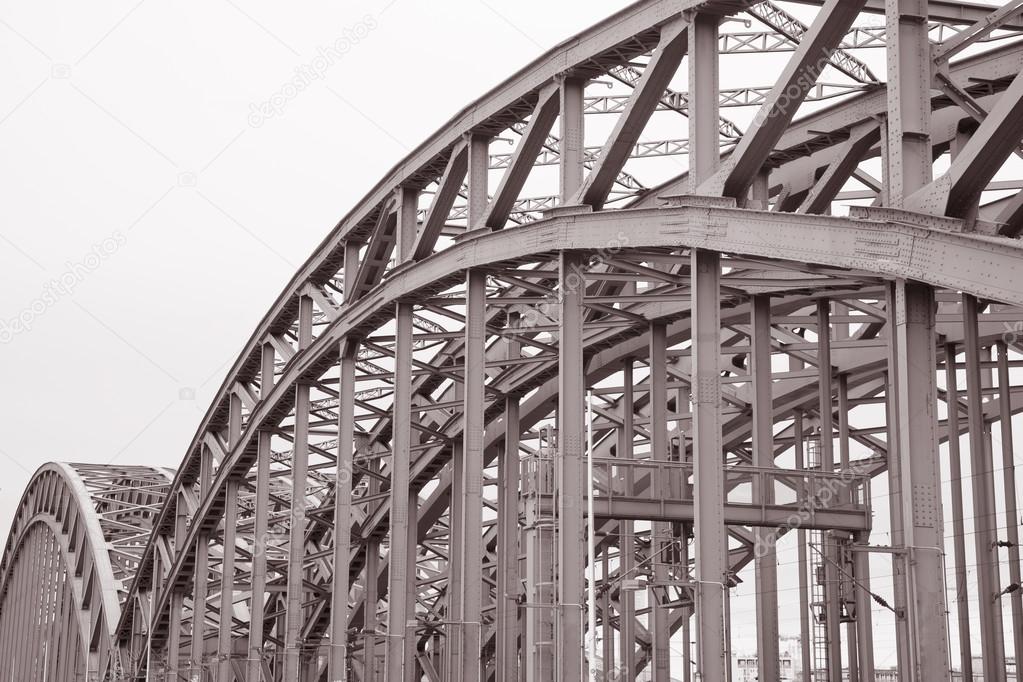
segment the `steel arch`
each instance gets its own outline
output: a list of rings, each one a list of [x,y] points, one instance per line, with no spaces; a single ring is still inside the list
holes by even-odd
[[[1002,512],[1011,528],[1015,500],[995,504],[993,459],[985,457],[985,433],[997,424],[1006,438],[1004,492],[1012,491],[1012,417],[1022,409],[1015,334],[1022,318],[1020,183],[994,177],[1019,140],[1019,8],[924,2],[933,26],[906,0],[893,4],[892,34],[870,32],[890,50],[929,55],[924,63],[890,67],[887,87],[855,56],[858,13],[886,11],[882,2],[806,2],[821,7],[811,27],[768,2],[644,0],[564,43],[459,113],[390,172],[333,230],[280,295],[234,364],[188,449],[155,518],[132,524],[134,579],[100,637],[103,657],[152,680],[519,679],[581,679],[584,586],[582,445],[585,392],[594,394],[595,554],[602,562],[597,590],[602,670],[667,680],[669,638],[700,612],[703,679],[724,679],[725,595],[745,565],[755,563],[762,677],[771,677],[777,642],[776,536],[820,532],[826,623],[818,669],[830,680],[841,678],[843,640],[856,653],[860,680],[873,670],[866,554],[872,522],[868,480],[887,473],[896,574],[897,639],[902,673],[947,680],[951,666],[940,619],[920,615],[944,604],[941,565],[916,550],[942,541],[941,462],[958,463],[960,434],[970,436],[978,551],[990,555]],[[794,54],[778,83],[748,102],[760,111],[747,131],[721,116],[716,61],[738,39]],[[687,115],[691,137],[663,147],[690,155],[690,170],[647,189],[627,164],[650,155],[639,137],[655,112]],[[617,122],[599,152],[584,146],[584,114],[607,114],[586,97],[586,83],[602,77],[628,87],[616,102]],[[792,120],[825,67],[871,82],[840,90],[836,102]],[[981,599],[985,676],[997,679],[1005,658],[1000,616]],[[719,36],[720,18],[745,12],[772,28],[771,39]],[[557,195],[522,196],[534,166],[558,164]],[[1003,567],[1018,581],[1018,547],[1010,561],[984,561],[977,589],[993,594]],[[517,137],[513,153],[490,156],[490,139],[507,133]],[[650,578],[639,601],[621,583],[638,569]],[[689,61],[689,94],[669,87],[684,58]],[[939,95],[912,81],[914,67],[935,74]],[[826,215],[841,200],[870,201],[845,217]],[[947,153],[950,169],[932,182],[930,161]],[[1017,640],[1023,621],[1018,595],[1010,598]],[[962,44],[994,44],[950,62]],[[819,485],[841,498],[821,507]],[[861,167],[880,159],[881,182]],[[963,523],[962,499],[953,505],[953,521]],[[965,555],[957,544],[955,568],[965,571]],[[965,369],[965,392],[950,389]]]
[[[169,470],[145,467],[48,464],[38,469],[21,499],[0,566],[0,628],[4,650],[0,659],[0,676],[12,679],[35,679],[38,673],[49,679],[103,679],[106,674],[121,674],[134,663],[120,660],[113,635],[157,511],[162,505],[173,474]]]

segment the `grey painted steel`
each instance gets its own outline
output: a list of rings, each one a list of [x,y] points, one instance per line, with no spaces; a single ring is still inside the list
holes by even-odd
[[[771,355],[771,312],[769,296],[758,296],[753,299],[751,327],[751,350],[748,363],[753,377],[754,402],[753,411],[754,426],[752,442],[755,466],[763,468],[774,467],[773,402]],[[780,663],[778,617],[777,554],[774,546],[775,538],[761,532],[757,537],[755,577],[757,591],[758,677],[763,680],[780,678]],[[774,504],[774,481],[755,492],[765,504]]]
[[[112,638],[125,599],[133,565],[141,555],[145,534],[169,490],[171,477],[169,470],[141,467],[47,464],[37,470],[19,503],[0,567],[0,678],[31,679],[43,668],[44,656],[56,666],[59,655],[50,649],[63,637],[66,644],[59,661],[63,666],[60,680],[84,678],[87,672],[97,675],[120,675],[133,661],[123,659]],[[63,630],[43,637],[44,619],[59,619],[63,619]],[[64,588],[60,600],[47,602],[42,599],[60,583]],[[137,533],[128,521],[134,519]]]
[[[672,544],[670,526],[659,520],[652,524],[650,558],[653,565],[653,580],[647,598],[653,610],[650,618],[653,650],[652,682],[670,682],[671,677],[670,652],[670,636],[666,600],[659,597],[669,578],[669,567]],[[667,329],[663,323],[653,322],[649,329],[649,364],[650,374],[648,378],[650,413],[650,462],[662,462],[668,459],[667,379],[666,374]],[[663,489],[671,477],[651,475],[649,487],[654,490],[656,499],[672,498],[676,495]],[[615,510],[610,517],[622,512]]]
[[[897,641],[901,679],[949,679],[949,657],[944,638],[938,438],[948,438],[953,459],[964,426],[971,437],[985,677],[1004,677],[1003,599],[1020,631],[1020,594],[1002,596],[1002,556],[1018,562],[1018,548],[996,548],[998,518],[1014,519],[1011,416],[1023,409],[1023,391],[1010,387],[1016,352],[984,360],[1021,315],[1020,244],[1003,236],[1020,233],[1016,199],[979,207],[979,192],[1019,188],[992,178],[1018,141],[1019,47],[991,30],[1018,30],[1017,9],[914,0],[823,3],[811,28],[752,1],[644,0],[563,44],[466,109],[388,174],[315,251],[260,324],[204,419],[167,494],[123,525],[136,538],[128,578],[99,575],[99,593],[121,579],[115,622],[110,610],[89,614],[90,670],[165,679],[181,673],[253,680],[514,679],[519,660],[535,679],[580,680],[583,673],[583,407],[587,390],[596,399],[594,500],[601,578],[598,593],[603,673],[689,679],[691,670],[672,670],[667,643],[696,616],[701,679],[725,680],[730,666],[730,589],[739,571],[755,560],[761,677],[775,676],[774,557],[759,552],[790,529],[798,509],[802,578],[806,582],[805,530],[824,530],[826,601],[830,678],[840,679],[844,644],[852,678],[871,679],[873,648],[868,587],[869,477],[889,471]],[[720,18],[747,10],[801,40],[773,90],[750,101],[762,107],[748,132],[723,119],[718,51],[730,48]],[[7,654],[49,637],[41,615],[75,602],[51,590],[80,546],[33,536],[5,562],[2,593],[41,591],[40,605],[0,624],[0,645]],[[825,62],[868,78],[849,30],[860,10],[887,13],[888,84],[845,93],[836,104],[792,122]],[[688,114],[690,172],[648,191],[631,170],[645,125],[655,115]],[[968,420],[937,432],[937,343],[966,348]],[[632,90],[598,156],[585,146],[586,116],[604,77]],[[821,463],[797,472],[777,464],[792,449],[801,468],[805,417],[821,426]],[[534,166],[558,162],[557,196],[521,197]],[[507,130],[520,137],[490,198],[491,143]],[[1004,502],[997,501],[990,424],[1001,421]],[[844,217],[827,216],[835,202],[855,196],[875,202]],[[932,183],[932,160],[951,148],[951,171]],[[667,89],[688,54],[689,93]],[[867,428],[850,418],[862,405],[884,409]],[[812,501],[826,484],[837,501],[818,509]],[[879,156],[883,174],[875,180],[860,165]],[[996,49],[948,61],[989,39]],[[954,538],[959,572],[965,569],[961,527]],[[857,463],[870,475],[835,485]],[[787,355],[790,371],[771,371],[771,358]],[[936,21],[967,27],[952,39]],[[961,500],[953,500],[953,525],[962,526]],[[15,675],[30,675],[34,664],[22,657]],[[648,607],[636,609],[635,590],[646,590]],[[869,190],[843,191],[853,177]],[[59,667],[46,647],[42,667]],[[633,366],[651,368],[637,383]]]
[[[463,494],[464,510],[462,531],[462,574],[464,585],[461,622],[463,637],[462,670],[461,682],[478,682],[481,678],[480,644],[482,640],[483,584],[484,579],[482,538],[485,401],[485,346],[486,274],[477,270],[469,270],[467,276],[467,294],[465,334],[464,387],[463,470],[464,490]]]
[[[357,346],[347,340],[339,347],[339,359],[338,454],[336,468],[334,534],[334,566],[348,566],[352,555],[352,510],[353,484],[355,477],[355,386]],[[331,609],[332,621],[330,635],[331,654],[328,675],[330,682],[347,682],[349,650],[348,624],[350,619],[350,578],[347,570],[334,570],[331,587],[333,595]]]
[[[500,464],[500,487],[498,517],[499,529],[496,623],[498,634],[496,654],[496,682],[517,682],[525,657],[519,654],[519,639],[524,634],[520,629],[519,598],[521,594],[519,559],[521,553],[519,512],[520,502],[520,458],[519,396],[514,394],[505,397],[504,418],[505,424],[504,444]],[[513,337],[507,344],[508,360],[521,359],[521,344]],[[514,317],[508,322],[511,328],[516,329],[519,321]]]
[[[964,679],[972,679],[973,667],[971,628],[969,609],[969,587],[967,579],[968,571],[966,561],[962,466],[960,446],[961,420],[961,402],[956,365],[957,345],[945,344],[945,353],[947,424],[947,438],[949,453],[952,495],[952,518],[954,577],[953,583],[956,605],[958,638],[960,650],[960,669]]]
[[[950,673],[947,640],[944,576],[944,520],[942,516],[940,490],[941,472],[938,447],[937,423],[936,348],[934,330],[935,303],[933,289],[919,283],[898,282],[895,286],[894,329],[899,356],[897,385],[899,454],[901,462],[904,541],[910,561],[908,575],[909,615],[916,645],[911,652],[915,658],[913,675],[925,679],[949,679]]]
[[[695,330],[693,336],[693,436],[695,499],[696,566],[698,638],[699,655],[698,669],[705,680],[725,680],[730,663],[725,657],[728,647],[725,619],[727,541],[723,511],[724,493],[724,479],[722,465],[722,434],[720,414],[721,388],[718,379],[720,368],[720,260],[719,254],[695,249],[692,254],[693,313]]]
[[[1011,402],[1009,395],[1011,384],[1008,351],[1008,346],[1004,339],[998,346],[998,385],[1000,410],[999,414],[1006,532],[1008,563],[1008,585],[1023,585],[1021,577],[1020,533],[1018,512],[1012,425]],[[1009,595],[1012,620],[1013,644],[1012,650],[1016,661],[1023,661],[1023,595],[1019,588]]]
[[[995,511],[995,486],[992,455],[985,441],[985,428],[982,412],[982,388],[981,351],[977,326],[979,305],[976,298],[968,294],[963,297],[963,320],[965,341],[967,410],[970,440],[971,476],[974,512],[975,557],[984,679],[1004,682],[1006,678],[1002,608],[1001,601],[997,596],[1001,589],[996,547],[998,522]]]
[[[558,433],[556,458],[557,556],[557,636],[556,679],[560,682],[572,682],[582,679],[583,671],[584,588],[583,579],[585,562],[584,499],[586,489],[583,476],[584,438],[584,357],[578,351],[583,345],[583,299],[585,292],[585,281],[580,274],[583,262],[581,255],[563,252],[559,260],[559,277],[560,315]]]

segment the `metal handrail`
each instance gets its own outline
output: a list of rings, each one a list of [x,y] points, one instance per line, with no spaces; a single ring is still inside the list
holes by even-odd
[[[798,507],[811,514],[818,509],[861,509],[869,515],[870,499],[870,476],[853,470],[831,472],[811,469],[797,470],[745,465],[735,465],[725,468],[727,493],[725,501],[729,504],[762,507]],[[594,477],[600,482],[594,495],[605,500],[616,498],[642,499],[653,501],[668,499],[692,501],[694,466],[692,462],[669,461],[641,459],[594,458]],[[783,502],[766,503],[767,497],[755,491],[773,490],[778,483],[796,495],[794,499]],[[739,499],[738,491],[741,486],[744,492],[746,484],[750,485],[748,499]],[[651,476],[647,485],[642,485],[641,478],[647,471]]]

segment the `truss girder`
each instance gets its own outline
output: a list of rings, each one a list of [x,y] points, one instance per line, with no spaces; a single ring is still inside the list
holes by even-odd
[[[799,255],[807,261],[838,267],[862,268],[865,263],[876,260],[878,246],[901,256],[886,263],[871,263],[882,267],[882,274],[924,277],[944,287],[976,291],[979,295],[1019,305],[1023,304],[1023,292],[1008,266],[990,268],[983,274],[963,270],[962,264],[1000,258],[1011,262],[1017,252],[978,238],[899,225],[835,218],[827,219],[762,213],[758,229],[763,240],[755,255],[769,258],[792,254],[792,244],[804,245]],[[427,291],[461,271],[468,263],[463,252],[472,251],[481,259],[470,265],[502,262],[529,253],[520,246],[516,249],[513,242],[544,243],[547,248],[599,248],[621,230],[624,212],[613,215],[602,213],[549,220],[505,233],[494,233],[438,254],[431,268],[413,268],[401,279],[384,283],[382,300],[375,297],[372,306],[360,301],[352,305],[349,319],[341,318],[312,344],[308,351],[299,356],[260,409],[256,410],[237,447],[226,457],[216,479],[225,482],[252,466],[245,455],[263,419],[273,419],[278,412],[274,403],[291,394],[290,387],[302,378],[309,380],[324,366],[322,354],[329,358],[344,334],[364,326],[360,319],[378,319],[378,309],[388,309],[387,301],[406,296],[406,291]],[[628,231],[638,248],[693,244],[726,252],[749,251],[749,212],[736,209],[720,209],[712,213],[719,217],[720,234],[687,234],[685,213],[707,216],[707,208],[635,211],[635,221]],[[217,518],[216,495],[211,494],[195,515],[200,518]],[[170,572],[180,574],[187,553],[179,557]],[[821,220],[836,226],[820,240]],[[442,262],[450,262],[450,276],[436,271]],[[930,247],[926,250],[913,247],[914,240],[926,240]],[[528,236],[528,230],[547,230],[547,237]],[[720,218],[731,212],[735,220],[730,225]],[[193,535],[206,523],[193,523]],[[942,252],[938,244],[944,242],[950,251]],[[985,286],[967,279],[982,278]],[[813,249],[815,231],[820,247]]]
[[[52,679],[86,679],[86,675],[121,676],[138,665],[115,644],[114,634],[123,608],[129,608],[128,588],[150,538],[152,524],[164,503],[171,481],[171,471],[147,467],[51,464],[38,469],[20,500],[0,565],[0,662],[0,671],[5,678],[28,679],[41,669]]]
[[[231,370],[173,478],[159,470],[52,465],[34,478],[5,553],[0,600],[84,574],[81,587],[44,606],[64,614],[84,657],[108,673],[170,679],[212,671],[229,680],[411,679],[510,680],[520,642],[494,626],[516,627],[516,608],[541,609],[539,627],[568,627],[574,634],[548,649],[547,671],[574,682],[597,657],[575,660],[586,615],[584,567],[600,574],[595,610],[605,641],[629,632],[620,656],[626,680],[648,667],[657,681],[670,679],[664,642],[698,612],[702,633],[724,633],[727,606],[717,603],[771,535],[785,536],[787,520],[819,481],[848,472],[850,447],[862,450],[863,487],[845,482],[830,491],[841,498],[802,523],[865,548],[870,532],[869,478],[885,474],[916,486],[927,484],[938,454],[937,402],[952,402],[933,378],[957,347],[968,349],[966,419],[946,425],[948,434],[971,433],[1023,410],[1023,391],[1003,377],[1023,362],[1007,345],[1023,309],[1022,248],[1011,238],[1023,222],[1018,195],[983,206],[983,195],[1019,186],[995,177],[1018,144],[1019,46],[1012,42],[941,66],[949,94],[921,93],[921,157],[954,153],[949,172],[908,203],[891,184],[893,150],[884,130],[896,95],[885,87],[816,83],[827,63],[859,82],[876,80],[852,49],[898,43],[882,32],[851,29],[860,12],[884,12],[883,1],[825,2],[810,28],[767,2],[645,0],[564,43],[467,108],[398,165],[337,225],[280,296]],[[722,88],[718,106],[757,104],[762,109],[746,131],[697,103],[705,77],[688,94],[669,89],[687,49],[688,22],[714,29],[720,17],[753,12],[798,47],[771,46],[766,36],[715,33],[700,54],[791,51],[792,59],[772,89]],[[713,174],[719,147],[723,169],[690,196],[685,173],[649,191],[628,166],[631,159],[688,153],[688,140],[643,140],[648,121],[660,110],[694,116],[700,154],[701,180]],[[917,34],[969,26],[948,50],[986,38],[985,16],[1005,32],[1020,30],[1015,11],[934,1]],[[595,541],[592,561],[584,556],[584,399],[593,403]],[[939,541],[934,500],[917,488],[889,511],[914,534]],[[814,429],[833,430],[837,445],[807,473],[777,464],[783,455],[814,440]],[[914,565],[912,586],[895,596],[897,609],[919,610],[934,600],[936,560]],[[537,165],[559,165],[560,196],[521,197]],[[583,146],[584,113],[620,116],[602,148]],[[627,563],[651,579],[646,608],[639,608],[618,575]],[[853,426],[849,410],[887,402],[891,417]],[[982,386],[980,353],[998,349],[1000,384]],[[630,86],[630,96],[586,97],[603,77]],[[842,197],[872,200],[846,217],[829,215]],[[704,671],[724,670],[715,642],[703,642]],[[869,644],[844,635],[861,655],[860,682],[872,665]],[[843,99],[793,122],[804,100]],[[9,606],[0,603],[0,646],[10,646]],[[491,154],[490,143],[516,133],[512,154]],[[505,172],[492,196],[486,191],[488,165]],[[984,610],[984,642],[993,641],[994,608]],[[985,566],[985,590],[998,583],[998,562]],[[827,645],[828,679],[837,679],[835,645]],[[520,577],[506,559],[521,556],[531,563]],[[905,675],[924,655],[915,649],[901,664]],[[758,563],[758,590],[776,579]],[[904,632],[928,630],[913,612]],[[52,567],[39,584],[28,579],[42,564]],[[560,117],[567,148],[550,131]],[[880,158],[881,180],[862,165]],[[925,364],[906,364],[910,345]],[[992,498],[977,513],[999,513]],[[914,292],[912,307],[893,293]],[[604,206],[635,197],[624,210]]]

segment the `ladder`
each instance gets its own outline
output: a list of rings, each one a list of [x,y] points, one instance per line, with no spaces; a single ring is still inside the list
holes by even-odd
[[[821,554],[824,550],[825,534],[820,530],[812,530],[808,532],[808,541],[811,546],[807,554],[809,563],[810,576],[809,583],[811,591],[810,605],[812,612],[812,658],[813,670],[812,677],[806,676],[816,682],[829,682],[828,659],[829,644],[828,637],[826,598],[826,570],[824,558]],[[807,468],[812,469],[821,467],[820,442],[819,436],[811,436],[806,443]]]
[[[531,679],[553,679],[557,647],[557,588],[555,567],[557,556],[557,520],[554,505],[554,494],[557,488],[555,459],[557,450],[557,433],[553,427],[545,426],[540,431],[537,451],[521,461],[523,493],[521,497],[523,528],[524,565],[521,574],[526,580],[525,609],[526,631],[526,666]]]

